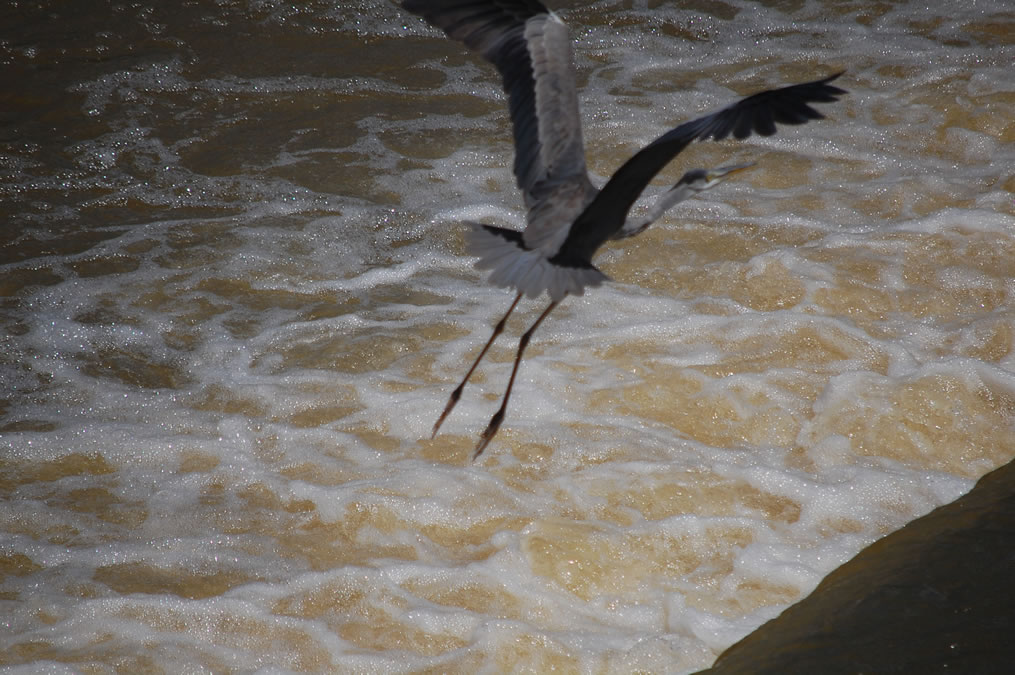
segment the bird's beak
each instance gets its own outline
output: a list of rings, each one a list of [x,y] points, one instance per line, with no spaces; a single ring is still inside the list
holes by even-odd
[[[754,166],[754,163],[745,163],[747,164],[729,165],[708,170],[706,174],[706,178],[708,182],[714,181],[727,178],[733,174],[746,170]]]

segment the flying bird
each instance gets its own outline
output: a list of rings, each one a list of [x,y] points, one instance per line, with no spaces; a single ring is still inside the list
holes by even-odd
[[[536,0],[403,0],[402,7],[481,55],[498,69],[507,95],[515,145],[514,173],[528,212],[524,232],[468,221],[467,252],[479,257],[476,268],[491,270],[489,279],[494,285],[513,288],[517,295],[447,403],[432,429],[433,438],[460,398],[465,385],[522,298],[548,294],[551,302],[520,338],[511,374],[500,406],[481,435],[472,456],[475,460],[496,434],[502,422],[525,349],[537,328],[567,295],[583,295],[585,288],[602,285],[609,278],[592,264],[593,255],[605,242],[641,233],[672,206],[719,183],[751,165],[745,164],[687,171],[672,188],[661,194],[643,218],[629,218],[629,211],[651,180],[692,141],[774,135],[777,124],[798,125],[824,116],[807,104],[834,102],[846,91],[830,84],[841,72],[815,81],[762,91],[711,114],[683,123],[659,137],[625,162],[600,190],[591,183],[586,167],[573,56],[568,28],[559,17]]]

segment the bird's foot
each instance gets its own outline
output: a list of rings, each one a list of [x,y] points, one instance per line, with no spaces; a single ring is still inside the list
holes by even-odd
[[[483,432],[475,449],[472,459],[475,461],[496,434],[504,418],[504,409],[502,408],[493,416],[484,432]]]
[[[435,423],[432,430],[431,439],[435,437],[440,427],[457,403],[461,396],[464,386],[464,382],[453,391],[443,411]]]

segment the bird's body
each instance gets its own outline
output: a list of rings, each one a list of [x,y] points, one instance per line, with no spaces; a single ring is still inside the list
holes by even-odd
[[[585,288],[599,285],[608,278],[591,263],[594,255],[606,241],[640,233],[677,202],[711,187],[749,164],[689,171],[651,207],[648,216],[637,221],[628,220],[630,210],[652,178],[692,141],[775,134],[777,124],[801,124],[823,116],[807,104],[834,101],[845,91],[829,84],[837,75],[812,82],[761,92],[709,115],[684,123],[659,137],[624,163],[601,190],[593,185],[586,168],[570,34],[561,19],[536,0],[403,0],[403,7],[482,55],[499,70],[508,99],[516,152],[514,172],[528,211],[524,232],[472,222],[467,239],[468,252],[478,256],[477,268],[491,270],[490,282],[517,290],[516,298],[434,425],[434,435],[459,398],[463,387],[523,295],[534,298],[546,291],[552,303],[521,338],[510,381],[501,406],[482,435],[474,456],[478,456],[499,428],[525,347],[538,325],[567,294],[583,295]]]

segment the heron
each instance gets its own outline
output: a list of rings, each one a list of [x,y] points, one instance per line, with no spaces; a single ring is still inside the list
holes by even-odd
[[[752,165],[742,164],[688,171],[670,188],[661,194],[643,217],[631,218],[629,212],[651,180],[691,142],[775,134],[777,124],[798,125],[825,117],[808,104],[834,102],[847,91],[830,84],[841,72],[810,82],[761,91],[710,114],[688,121],[661,135],[626,161],[600,189],[592,184],[586,166],[570,32],[560,17],[537,0],[402,0],[402,7],[482,56],[498,70],[508,100],[515,150],[513,171],[528,212],[524,231],[467,221],[466,252],[479,257],[476,268],[490,271],[489,282],[515,290],[515,298],[455,390],[432,428],[432,439],[460,399],[464,388],[524,295],[532,299],[548,293],[550,303],[519,339],[511,373],[499,407],[478,440],[472,455],[473,461],[484,451],[502,424],[523,355],[535,331],[567,295],[583,296],[585,289],[599,286],[609,278],[591,263],[593,256],[607,241],[638,235],[676,204],[709,189]]]

